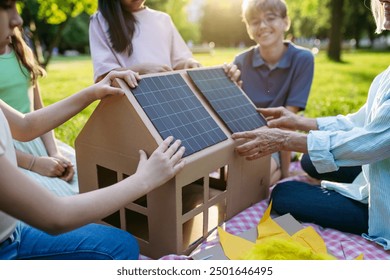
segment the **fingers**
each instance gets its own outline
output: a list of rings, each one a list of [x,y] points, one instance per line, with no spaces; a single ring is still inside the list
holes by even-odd
[[[195,61],[196,62],[191,63],[190,68],[198,68],[202,66],[199,62]]]
[[[235,148],[236,152],[241,156],[250,156],[258,153],[261,152],[261,148],[259,144],[258,144],[253,141],[252,141],[241,145]]]
[[[173,158],[172,157],[178,150],[181,145],[181,140],[176,140],[167,150],[165,153],[166,153],[169,158]]]
[[[176,165],[175,163],[174,169],[174,173],[176,174],[184,168],[186,162],[184,161],[186,160],[181,159]]]
[[[261,113],[264,117],[268,118],[269,117],[273,117],[275,118],[280,116],[282,112],[282,109],[278,107],[274,108],[257,108],[257,111]]]
[[[264,155],[262,155],[259,153],[249,156],[246,157],[247,160],[255,160],[263,156]]]
[[[233,64],[226,64],[226,62],[223,66],[225,72],[228,77],[234,82],[240,82],[239,80],[241,75],[241,71],[238,69],[237,65]]]
[[[177,163],[182,159],[183,154],[184,156],[185,151],[185,147],[181,146],[179,150],[175,153],[174,154],[171,158],[171,159],[175,165]]]
[[[171,161],[175,166],[182,158],[185,152],[185,147],[180,145],[182,144],[181,140],[177,140],[172,144],[171,144],[174,139],[174,136],[170,136],[164,140],[160,145],[156,151],[165,154]]]
[[[64,174],[63,175],[63,180],[67,181],[65,182],[69,182],[73,179],[75,172],[73,165],[69,165],[66,170]]]
[[[231,135],[232,139],[236,140],[239,139],[252,139],[256,137],[253,132],[249,131],[245,131],[247,132],[238,132],[234,133]]]
[[[56,176],[68,182],[68,181],[72,180],[75,172],[73,166],[73,165],[71,162],[64,159],[62,159],[56,158],[57,164],[58,162],[56,169]]]
[[[124,79],[128,85],[132,88],[134,88],[138,86],[138,80],[142,79],[141,78],[139,74],[131,71],[132,73],[127,74],[129,75],[124,76]]]
[[[107,89],[107,94],[110,95],[116,96],[117,95],[121,95],[125,94],[123,90],[121,88],[117,88],[111,87]]]
[[[147,160],[147,156],[145,152],[146,151],[140,150],[139,149],[140,159],[140,163],[141,163]]]
[[[34,166],[32,170],[35,172],[48,177],[59,177],[65,172],[67,165],[62,162],[62,160],[54,157],[44,157],[40,156],[42,157],[37,157]]]
[[[173,69],[167,65],[163,65],[161,68],[161,70],[157,72],[166,72],[173,71]]]
[[[196,60],[192,58],[188,60],[187,60],[185,64],[185,68],[189,68],[189,69],[193,68],[197,68],[201,67],[201,64]]]
[[[267,124],[269,128],[276,128],[283,127],[284,121],[285,120],[278,119],[275,119],[267,121]]]
[[[170,136],[166,138],[159,146],[156,150],[156,152],[160,152],[164,153],[168,148],[171,143],[174,139],[174,137],[172,136]]]
[[[243,84],[242,83],[242,81],[239,81],[241,75],[241,71],[237,68],[233,74],[232,73],[231,80],[235,82]]]
[[[223,64],[223,68],[226,74],[230,71],[230,67],[231,68],[233,64],[231,63],[227,64],[229,63],[224,62]]]
[[[72,180],[74,176],[75,172],[74,167],[71,161],[70,161],[66,158],[65,158],[61,155],[57,155],[52,157],[57,163],[55,174],[56,176],[65,181],[68,182]]]
[[[140,74],[130,70],[118,71],[114,71],[116,70],[112,71],[107,75],[109,80],[110,84],[111,85],[114,79],[118,78],[123,80],[132,88],[138,86],[138,80],[140,80],[141,79]]]

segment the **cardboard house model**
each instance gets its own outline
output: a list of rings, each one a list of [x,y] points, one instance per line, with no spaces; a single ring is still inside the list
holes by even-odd
[[[169,254],[188,254],[218,225],[248,207],[266,197],[269,184],[269,156],[253,161],[248,161],[235,153],[234,149],[237,144],[230,137],[233,132],[251,130],[264,125],[265,121],[256,111],[254,105],[237,85],[230,81],[221,67],[209,67],[192,70],[183,70],[166,73],[144,75],[135,89],[130,89],[121,79],[115,82],[126,92],[124,96],[106,98],[99,103],[77,138],[75,144],[77,159],[80,192],[85,192],[109,186],[133,174],[138,166],[140,148],[150,155],[167,136],[172,135],[177,139],[181,139],[186,149],[185,156],[186,164],[183,170],[167,183],[135,201],[119,211],[104,219],[103,222],[130,232],[138,239],[142,254],[154,258]]]

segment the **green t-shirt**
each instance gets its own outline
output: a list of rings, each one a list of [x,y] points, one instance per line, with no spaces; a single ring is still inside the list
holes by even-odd
[[[18,61],[14,51],[7,54],[0,55],[0,99],[2,100],[12,107],[19,111],[23,113],[29,113],[32,109],[32,102],[33,94],[32,87],[30,81],[30,76],[28,71],[21,63],[20,65]]]

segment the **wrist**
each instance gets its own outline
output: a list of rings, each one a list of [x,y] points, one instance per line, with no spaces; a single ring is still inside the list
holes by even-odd
[[[312,118],[307,118],[303,116],[298,116],[297,125],[296,131],[297,130],[305,131],[307,132],[311,130],[316,130],[317,128],[317,123],[316,119]]]
[[[32,171],[32,169],[34,166],[36,161],[36,157],[34,156],[33,155],[29,165],[28,170],[31,171]]]
[[[285,136],[283,138],[284,140],[282,144],[282,149],[280,150],[287,151],[293,151],[298,152],[307,153],[307,136],[306,134],[293,131],[284,131]]]
[[[290,131],[288,130],[280,130],[281,134],[282,134],[280,138],[279,136],[280,142],[280,151],[290,151],[290,149],[289,144],[291,140],[290,137]]]
[[[137,172],[132,176],[134,181],[135,181],[135,185],[137,185],[137,188],[140,193],[139,192],[139,196],[142,196],[148,193],[152,189],[147,182],[147,178],[143,178],[143,176]]]

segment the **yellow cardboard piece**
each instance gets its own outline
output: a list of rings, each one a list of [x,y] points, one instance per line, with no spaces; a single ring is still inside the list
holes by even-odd
[[[232,260],[236,260],[240,259],[240,255],[241,256],[250,250],[252,249],[255,244],[243,238],[239,237],[236,236],[225,231],[220,227],[218,227],[218,232],[220,241],[222,245],[224,252],[226,256],[227,257]]]
[[[270,213],[272,205],[272,201],[271,201],[269,206],[266,210],[257,227],[258,236],[257,239],[256,243],[258,243],[270,237],[276,237],[280,238],[289,239],[290,235],[270,217]]]
[[[356,260],[364,260],[364,254],[361,254],[354,259]]]
[[[226,256],[230,259],[236,260],[248,255],[248,253],[256,246],[261,245],[261,243],[271,240],[284,240],[292,244],[295,243],[310,249],[313,253],[318,255],[322,259],[329,257],[329,259],[336,259],[327,253],[326,244],[320,235],[311,227],[307,227],[297,232],[291,236],[270,217],[270,213],[272,205],[272,201],[266,210],[257,227],[258,236],[255,244],[243,238],[228,233],[219,227],[218,231],[220,242]],[[361,254],[355,259],[363,259],[363,255]]]
[[[312,251],[316,253],[327,254],[327,250],[326,245],[321,236],[311,227],[307,227],[297,232],[293,235],[292,234],[292,239],[298,242],[302,245],[306,247],[308,247],[312,249]]]

